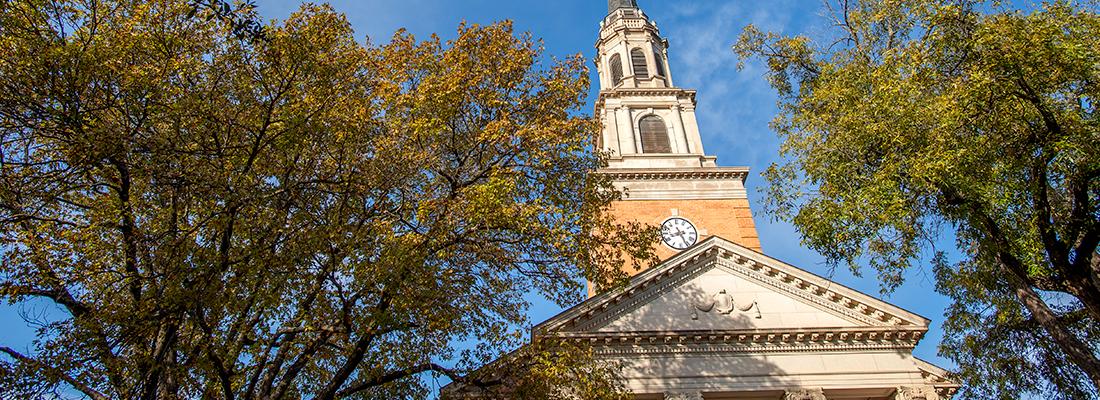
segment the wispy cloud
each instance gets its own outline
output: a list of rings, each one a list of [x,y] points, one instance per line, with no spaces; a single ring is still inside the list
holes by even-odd
[[[813,9],[821,5],[818,0],[779,0],[764,2],[706,0],[693,2],[670,2],[650,7],[656,9],[650,12],[665,29],[664,33],[671,41],[670,58],[677,86],[699,89],[698,116],[707,151],[717,155],[725,165],[749,165],[758,171],[770,160],[774,159],[779,144],[767,125],[775,111],[775,93],[763,79],[764,67],[756,60],[749,60],[741,71],[736,68],[739,60],[731,48],[746,25],[753,24],[765,30],[784,32],[805,21],[794,17],[804,15],[806,9]]]

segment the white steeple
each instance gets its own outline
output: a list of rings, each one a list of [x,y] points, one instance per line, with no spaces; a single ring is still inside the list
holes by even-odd
[[[609,0],[609,13],[601,23],[600,35],[596,45],[598,52],[596,61],[601,91],[596,104],[596,113],[603,119],[604,127],[598,142],[600,148],[613,153],[609,168],[686,168],[715,166],[714,157],[705,156],[695,115],[695,91],[675,87],[668,63],[668,41],[662,37],[658,28],[637,6],[635,0]]]

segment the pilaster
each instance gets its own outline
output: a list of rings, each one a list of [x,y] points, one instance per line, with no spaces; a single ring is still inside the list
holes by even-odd
[[[635,138],[633,123],[629,113],[629,109],[622,106],[616,106],[614,113],[617,126],[617,133],[620,151],[619,155],[628,154],[634,154],[639,153],[638,142]]]
[[[681,153],[692,153],[691,147],[689,143],[688,135],[684,126],[682,117],[680,114],[680,106],[677,104],[670,107],[673,117],[671,123],[673,124],[672,129],[669,130],[675,142],[677,151]]]
[[[621,156],[623,153],[621,149],[621,144],[618,131],[618,124],[604,124],[603,129],[604,130],[602,147],[607,150],[611,151],[614,156]],[[605,108],[603,111],[603,121],[616,121],[616,116],[617,108]]]

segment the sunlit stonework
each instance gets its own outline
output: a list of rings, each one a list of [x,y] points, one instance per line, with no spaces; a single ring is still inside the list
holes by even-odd
[[[596,142],[600,148],[613,154],[608,167],[597,172],[608,175],[629,194],[612,211],[618,219],[668,226],[658,252],[664,261],[651,269],[627,272],[634,275],[627,287],[593,294],[588,300],[534,327],[534,337],[564,337],[593,346],[603,360],[624,362],[625,385],[640,399],[907,400],[948,400],[959,386],[946,379],[946,371],[911,355],[928,330],[930,320],[805,271],[762,253],[744,185],[748,167],[719,167],[716,158],[705,154],[696,118],[696,91],[676,87],[668,61],[669,44],[656,25],[633,1],[611,0],[596,43],[600,93],[594,109],[604,123]],[[681,238],[689,225],[699,236],[687,247]]]

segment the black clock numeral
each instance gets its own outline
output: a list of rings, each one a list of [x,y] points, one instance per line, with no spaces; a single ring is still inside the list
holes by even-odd
[[[686,249],[695,243],[698,237],[698,233],[694,225],[685,219],[681,218],[670,218],[663,223],[661,229],[661,234],[663,242],[670,247],[679,250]]]

